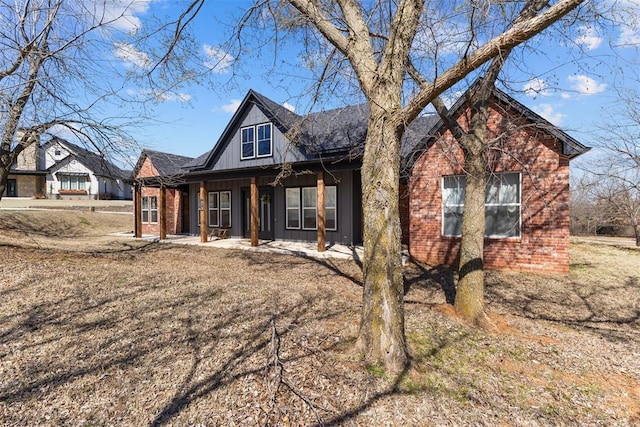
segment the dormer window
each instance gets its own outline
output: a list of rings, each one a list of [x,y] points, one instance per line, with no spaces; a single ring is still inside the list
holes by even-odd
[[[262,124],[241,128],[241,158],[242,160],[255,158],[268,157],[272,155],[272,123]]]
[[[55,153],[54,153],[56,157],[61,156],[61,150],[55,150]]]

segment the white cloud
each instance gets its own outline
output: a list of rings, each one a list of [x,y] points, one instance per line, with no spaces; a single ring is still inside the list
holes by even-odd
[[[142,27],[142,22],[138,15],[146,13],[154,0],[111,0],[107,1],[99,0],[85,0],[82,4],[87,12],[91,14],[94,21],[100,21],[108,24],[108,26],[126,32],[134,32]]]
[[[237,110],[241,103],[241,100],[237,99],[231,99],[229,103],[227,104],[222,105],[222,107],[221,107],[223,111],[229,113],[233,113]]]
[[[593,50],[598,48],[601,44],[603,40],[597,33],[594,28],[590,27],[580,27],[579,30],[581,35],[576,38],[575,42],[580,45],[585,45],[588,51]]]
[[[567,115],[554,111],[554,107],[550,104],[544,103],[533,108],[534,111],[543,117],[556,126],[560,125],[566,116]]]
[[[568,92],[564,92],[559,95],[563,98],[561,99],[569,99],[571,98],[571,94],[567,93]]]
[[[621,31],[617,41],[617,45],[624,47],[636,46],[640,45],[640,29],[635,28],[631,27],[624,27]]]
[[[205,53],[206,58],[203,64],[212,71],[218,73],[223,74],[229,72],[229,67],[233,64],[233,59],[229,53],[217,47],[205,44],[203,46]]]
[[[161,93],[156,95],[156,99],[159,101],[168,101],[187,102],[191,100],[191,95],[183,93]]]
[[[281,105],[287,109],[292,112],[295,112],[295,106],[287,102],[285,102]]]
[[[147,54],[139,50],[131,44],[125,43],[115,43],[114,46],[113,53],[116,58],[120,59],[124,62],[127,67],[135,66],[143,69],[149,67],[151,64],[151,60]]]
[[[531,97],[542,96],[549,96],[550,94],[547,83],[543,79],[537,78],[533,78],[522,87],[526,95]]]
[[[603,83],[599,83],[593,79],[587,76],[583,75],[576,75],[574,76],[569,76],[568,79],[572,84],[572,88],[580,94],[589,95],[593,95],[605,91],[607,85]]]

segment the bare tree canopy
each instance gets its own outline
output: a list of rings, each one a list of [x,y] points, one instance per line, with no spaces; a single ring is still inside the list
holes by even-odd
[[[608,225],[625,224],[632,228],[637,246],[640,246],[640,107],[637,101],[639,93],[634,90],[630,89],[626,91],[620,91],[620,99],[606,123],[601,126],[601,130],[593,142],[599,149],[600,153],[597,157],[587,164],[587,174],[584,179],[590,182],[587,186],[600,213],[607,221]]]
[[[4,190],[9,171],[19,154],[31,144],[37,143],[40,136],[48,132],[75,137],[102,154],[113,154],[127,149],[129,138],[125,128],[140,122],[140,110],[134,106],[131,97],[123,97],[125,77],[105,53],[112,52],[116,57],[126,55],[127,44],[118,42],[118,38],[130,38],[136,26],[133,14],[139,6],[135,1],[110,1],[94,0],[83,2],[59,0],[0,0],[0,197]],[[117,116],[109,115],[107,106],[121,106]]]

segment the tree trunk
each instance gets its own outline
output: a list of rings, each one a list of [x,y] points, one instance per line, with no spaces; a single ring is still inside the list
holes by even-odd
[[[634,230],[635,238],[635,242],[636,246],[640,247],[640,220],[639,222],[637,218],[631,222]]]
[[[10,166],[8,166],[0,165],[0,202],[2,199],[2,197],[5,191],[8,180],[9,170],[10,172]]]
[[[372,105],[371,110],[365,151],[362,168],[362,180],[364,231],[364,260],[363,264],[364,282],[362,315],[357,346],[369,363],[383,363],[387,372],[397,373],[406,367],[407,356],[404,326],[403,296],[404,292],[401,257],[401,233],[399,217],[399,159],[400,141],[402,133],[390,120],[391,115]]]
[[[483,142],[475,135],[471,134],[464,137],[466,181],[459,268],[458,273],[459,274],[454,305],[459,315],[467,322],[481,326],[488,326],[488,319],[484,311],[484,265],[483,260],[485,225],[486,170],[486,159],[482,152]]]

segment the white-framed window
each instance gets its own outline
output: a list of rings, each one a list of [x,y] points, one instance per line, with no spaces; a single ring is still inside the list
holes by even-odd
[[[221,191],[217,192],[208,192],[208,206],[209,226],[214,227],[231,227],[231,191]]]
[[[325,230],[337,230],[337,186],[326,186],[325,189]]]
[[[317,187],[292,187],[285,190],[286,216],[286,229],[317,230]],[[331,231],[337,231],[337,186],[325,186],[325,229]]]
[[[302,230],[312,230],[317,229],[317,187],[303,187],[302,190]]]
[[[299,229],[301,224],[300,213],[300,188],[286,188],[286,228],[291,229]]]
[[[250,159],[255,157],[255,130],[253,126],[249,127],[243,128],[241,130],[241,159]]]
[[[272,123],[266,123],[253,126],[244,127],[240,129],[241,145],[241,160],[264,157],[268,157],[272,155],[272,147],[273,143],[272,132]]]
[[[219,192],[208,192],[208,207],[209,227],[219,227]]]
[[[497,238],[520,237],[521,221],[521,174],[518,172],[494,173],[487,181],[485,205],[485,236]],[[442,190],[442,236],[460,236],[462,228],[462,216],[464,209],[465,185],[465,177],[461,175],[443,177]]]
[[[157,196],[146,196],[142,198],[141,202],[142,206],[142,223],[158,223],[158,201]]]
[[[77,176],[79,175],[57,175],[58,179],[60,183],[60,190],[86,190],[86,183],[87,177],[83,175]]]
[[[267,157],[271,156],[272,152],[272,127],[271,123],[256,125],[257,133],[257,157]]]

